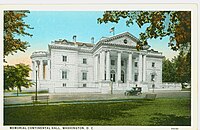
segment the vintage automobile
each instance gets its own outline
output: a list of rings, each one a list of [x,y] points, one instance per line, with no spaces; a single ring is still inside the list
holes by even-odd
[[[141,87],[134,87],[130,90],[126,90],[124,94],[124,95],[128,96],[135,95],[139,95],[143,93],[141,93],[142,89]]]

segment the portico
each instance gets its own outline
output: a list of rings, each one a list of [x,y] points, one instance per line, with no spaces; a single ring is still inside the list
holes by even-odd
[[[50,68],[50,59],[47,59],[46,56],[47,54],[44,52],[38,52],[33,55],[35,56],[40,56],[41,58],[40,60],[36,59],[37,60],[32,60],[32,76],[34,81],[36,77],[35,78],[36,72],[36,68],[38,72],[37,78],[39,79],[37,80],[50,80],[50,71],[51,73]]]
[[[108,49],[102,49],[98,55],[97,53],[94,57],[95,72],[94,73],[95,81],[98,82],[108,82],[112,81],[115,83],[123,83],[132,84],[134,83],[139,85],[141,82],[145,82],[146,80],[146,54],[144,53],[125,51],[119,51]],[[138,79],[136,82],[133,77],[134,73],[138,73]],[[136,59],[138,59],[138,67],[132,65],[135,65]],[[100,68],[100,71],[98,71],[98,68]]]

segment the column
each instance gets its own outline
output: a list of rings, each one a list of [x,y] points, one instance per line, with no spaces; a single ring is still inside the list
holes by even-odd
[[[138,69],[138,74],[139,72],[138,79],[139,84],[142,80],[142,54],[139,54],[139,58]]]
[[[40,60],[39,69],[39,79],[42,80],[43,80],[43,60]]]
[[[50,65],[50,60],[48,58],[47,63],[47,73],[46,71],[47,75],[47,78],[46,76],[47,80],[50,80],[51,75],[50,77],[51,72]]]
[[[98,55],[95,55],[94,60],[94,81],[97,82],[98,80]]]
[[[106,81],[110,81],[110,53],[111,52],[107,51],[106,56]]]
[[[105,51],[102,51],[100,54],[100,79],[101,81],[105,80]]]
[[[135,68],[135,58],[132,59],[132,80],[134,83],[135,81],[135,72],[136,74],[135,69],[134,70],[133,68]]]
[[[117,65],[117,79],[119,83],[121,80],[121,52],[118,52],[118,56]]]
[[[143,55],[143,82],[147,81],[146,80],[146,55]]]
[[[131,82],[132,80],[132,53],[130,53],[128,59],[128,81]]]

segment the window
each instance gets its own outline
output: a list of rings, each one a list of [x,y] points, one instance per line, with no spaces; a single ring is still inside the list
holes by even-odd
[[[136,83],[138,80],[138,75],[137,72],[134,76],[134,79]]]
[[[135,67],[138,67],[138,62],[135,62]]]
[[[67,56],[63,56],[63,62],[67,62]]]
[[[152,63],[152,67],[155,67],[155,63],[153,61]]]
[[[62,71],[62,79],[67,79],[67,71]]]
[[[153,73],[151,76],[151,81],[155,81],[155,75]]]
[[[127,44],[127,39],[124,39],[124,43]]]
[[[115,60],[111,60],[111,65],[115,65]]]
[[[87,64],[87,59],[85,58],[83,58],[83,64]]]
[[[83,84],[83,87],[86,87],[87,85],[88,84]]]
[[[63,83],[63,87],[66,87],[66,83]]]
[[[122,59],[121,64],[121,66],[124,66],[124,61]]]
[[[82,80],[87,80],[87,74],[88,73],[84,72],[82,74]]]

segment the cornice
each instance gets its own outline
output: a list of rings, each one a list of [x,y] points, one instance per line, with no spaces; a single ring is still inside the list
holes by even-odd
[[[61,49],[74,50],[80,52],[92,53],[92,50],[90,50],[92,49],[88,50],[82,48],[74,47],[63,46],[49,45],[50,49]]]
[[[119,44],[108,42],[101,42],[97,44],[92,50],[92,52],[96,51],[99,47],[100,46],[104,45],[109,46],[116,47],[120,47],[127,48],[136,49],[136,47],[134,46],[127,45]]]
[[[31,57],[31,58],[38,57],[47,57],[51,55],[51,49],[58,49],[69,50],[73,50],[79,52],[89,53],[93,54],[96,52],[94,51],[100,50],[103,48],[111,48],[104,51],[113,51],[118,49],[120,50],[124,50],[122,49],[126,50],[122,52],[126,53],[134,53],[146,55],[148,57],[156,57],[163,58],[162,53],[152,50],[154,49],[148,50],[151,47],[148,45],[143,48],[144,49],[136,53],[136,46],[129,45],[125,44],[117,44],[110,41],[121,38],[125,36],[127,36],[131,38],[134,41],[138,43],[139,41],[139,39],[138,39],[134,36],[128,32],[127,32],[107,38],[103,39],[97,42],[97,44],[94,44],[94,47],[92,44],[80,43],[76,43],[77,47],[76,45],[75,47],[75,43],[71,42],[70,42],[66,40],[59,41],[55,41],[55,44],[52,44],[48,45],[49,53],[47,52],[37,52],[32,54]],[[56,44],[56,42],[60,42],[63,44]],[[67,46],[69,45],[73,45],[74,46]],[[89,49],[86,49],[87,48]],[[127,49],[127,52],[126,51]],[[159,55],[156,55],[157,54]]]
[[[165,56],[159,55],[153,55],[149,54],[145,56],[147,57],[160,58],[165,58]]]
[[[48,52],[44,51],[36,51],[38,52],[33,52],[31,56],[30,57],[30,58],[41,57],[48,57],[49,53],[48,55]]]

